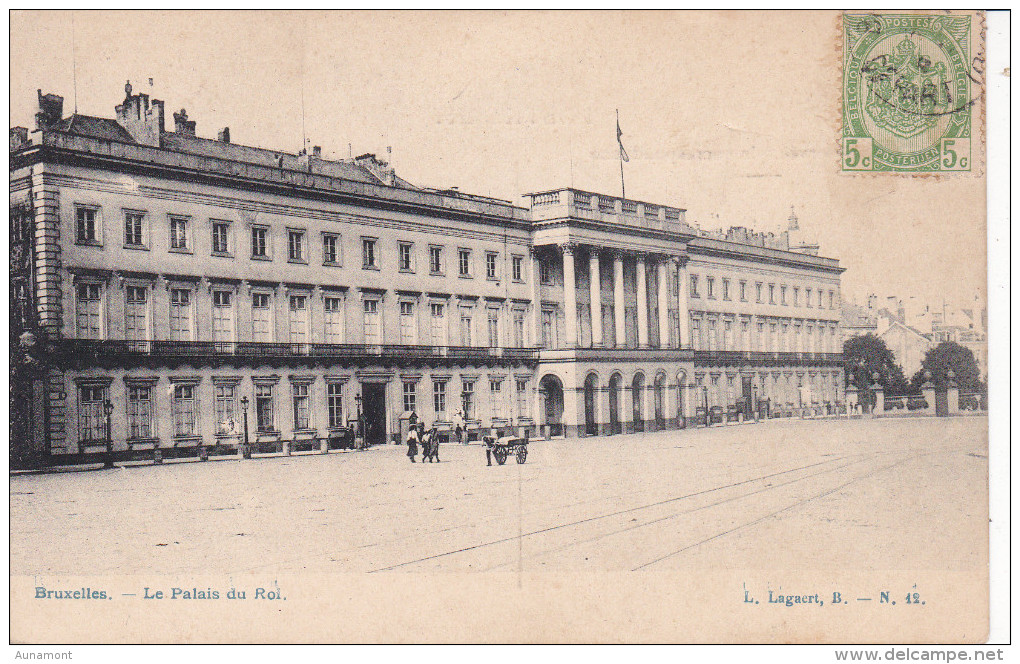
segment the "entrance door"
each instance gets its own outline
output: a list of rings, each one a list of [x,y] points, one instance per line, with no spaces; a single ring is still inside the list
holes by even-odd
[[[595,412],[596,386],[596,378],[591,374],[585,381],[584,390],[585,414],[585,431],[586,435],[593,436],[598,434]]]
[[[370,445],[377,444],[384,444],[386,440],[386,419],[385,384],[378,384],[367,383],[362,385],[365,425],[365,442]]]
[[[948,396],[946,391],[936,391],[935,398],[936,415],[940,417],[948,417]]]
[[[615,375],[610,379],[609,390],[609,408],[610,430],[610,434],[620,434],[622,430],[619,413],[620,403],[619,404],[620,386],[620,379],[619,375]]]
[[[753,410],[756,407],[752,403],[752,397],[751,376],[744,376],[742,379],[742,396],[743,404],[742,411],[745,418],[751,417]]]

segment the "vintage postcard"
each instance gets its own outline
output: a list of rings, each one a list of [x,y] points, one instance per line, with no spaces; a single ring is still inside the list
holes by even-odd
[[[984,643],[989,633],[989,343],[986,241],[986,16],[981,12],[143,12],[15,11],[10,23],[10,637],[13,644],[158,643]]]

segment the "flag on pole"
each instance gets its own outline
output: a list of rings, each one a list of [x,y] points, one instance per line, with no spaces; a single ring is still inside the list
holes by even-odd
[[[622,131],[619,124],[619,120],[617,116],[617,135],[620,152],[620,156],[621,160],[625,162],[629,162],[629,157],[622,143]]]

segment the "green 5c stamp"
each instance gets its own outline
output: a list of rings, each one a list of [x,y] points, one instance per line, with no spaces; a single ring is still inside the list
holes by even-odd
[[[971,171],[973,160],[971,146],[975,80],[972,75],[972,15],[896,14],[843,14],[843,104],[841,170],[845,172],[926,172]]]

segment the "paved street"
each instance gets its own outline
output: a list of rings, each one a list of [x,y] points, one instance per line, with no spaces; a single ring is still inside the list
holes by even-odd
[[[403,447],[390,446],[359,452],[266,459],[180,463],[11,478],[11,574],[151,574],[267,572],[399,572],[521,570],[672,570],[688,568],[815,568],[968,570],[982,567],[987,559],[987,418],[965,417],[866,421],[787,421],[643,435],[533,442],[526,465],[485,466],[482,446],[443,445],[440,464],[409,464]]]

